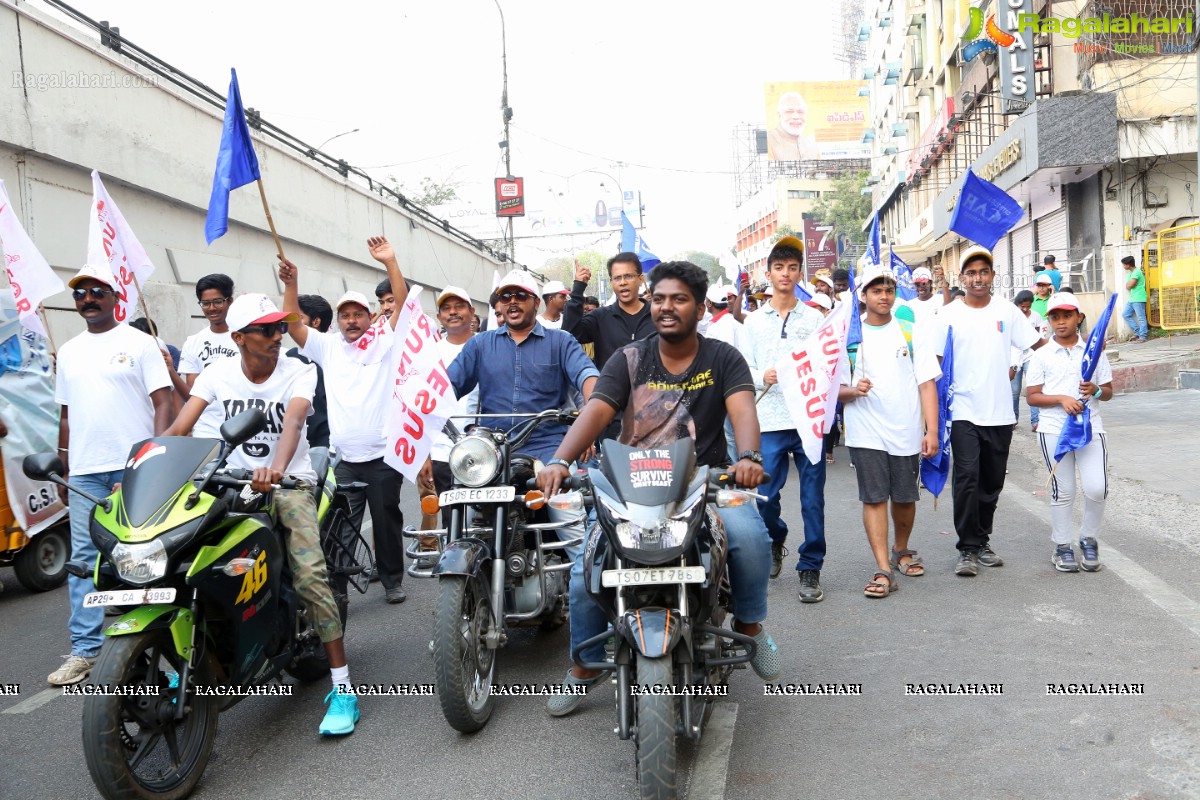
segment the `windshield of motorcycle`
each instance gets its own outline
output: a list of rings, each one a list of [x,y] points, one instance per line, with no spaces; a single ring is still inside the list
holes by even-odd
[[[683,500],[696,466],[694,444],[691,439],[681,439],[666,447],[637,448],[624,445],[614,440],[603,441],[603,472],[626,504],[645,506],[660,506]]]
[[[207,464],[220,454],[220,442],[216,440],[187,437],[156,437],[134,445],[126,463],[121,484],[121,502],[131,527],[145,526],[157,514],[166,515],[170,510],[170,503],[184,486]]]

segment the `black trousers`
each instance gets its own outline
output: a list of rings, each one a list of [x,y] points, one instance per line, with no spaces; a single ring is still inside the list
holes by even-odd
[[[401,475],[386,464],[381,457],[370,461],[353,463],[342,461],[334,472],[339,483],[357,481],[368,484],[365,492],[350,495],[352,517],[361,517],[364,500],[369,509],[372,519],[376,566],[380,581],[385,590],[400,587],[404,576],[403,514],[399,506],[400,489],[403,479]]]
[[[1012,425],[982,426],[966,421],[953,421],[951,429],[951,444],[953,460],[953,510],[959,550],[976,550],[989,543],[998,499],[1004,486],[1007,461],[1013,432]]]

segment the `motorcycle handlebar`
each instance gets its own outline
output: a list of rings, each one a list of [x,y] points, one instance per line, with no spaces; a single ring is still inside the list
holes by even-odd
[[[562,491],[571,491],[580,490],[584,488],[586,477],[583,475],[572,474],[562,481],[560,485]],[[527,481],[526,486],[526,490],[537,490],[537,478],[532,478]]]
[[[252,472],[244,469],[231,469],[218,472],[212,476],[211,483],[235,489],[251,485]],[[299,481],[292,478],[282,478],[279,483],[272,484],[272,489],[298,489]]]
[[[733,481],[733,474],[726,472],[722,472],[711,477],[710,482],[715,486],[726,488],[726,485],[730,486],[734,486]],[[771,479],[770,474],[763,472],[763,483],[768,483]],[[748,489],[742,488],[743,491],[748,491]]]

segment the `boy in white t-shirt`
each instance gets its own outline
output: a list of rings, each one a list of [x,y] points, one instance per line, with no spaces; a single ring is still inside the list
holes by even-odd
[[[1076,490],[1075,472],[1077,466],[1084,496],[1082,524],[1079,541],[1084,571],[1101,570],[1096,535],[1099,530],[1108,492],[1107,467],[1107,440],[1096,404],[1088,403],[1092,437],[1085,447],[1066,453],[1055,469],[1053,457],[1061,431],[1069,415],[1080,414],[1087,400],[1109,401],[1113,395],[1111,367],[1105,354],[1101,352],[1091,381],[1082,381],[1082,362],[1085,346],[1079,331],[1084,317],[1072,292],[1060,292],[1051,297],[1046,309],[1054,337],[1048,345],[1034,354],[1028,369],[1027,403],[1042,409],[1038,431],[1039,447],[1048,469],[1054,470],[1051,485],[1052,542],[1057,546],[1051,562],[1057,571],[1077,572],[1079,568],[1072,547],[1072,513]]]
[[[976,246],[963,253],[959,278],[965,292],[960,302],[953,302],[943,307],[934,318],[935,352],[944,353],[947,330],[953,329],[954,362],[951,443],[953,458],[953,502],[959,554],[955,574],[968,577],[977,575],[979,566],[998,567],[1004,563],[989,545],[995,511],[1004,483],[1015,418],[1013,411],[1010,382],[1016,371],[1011,367],[1012,347],[1037,349],[1046,343],[1016,305],[992,296],[992,285],[996,275],[990,250]]]
[[[223,359],[238,357],[238,350],[225,319],[234,294],[234,282],[229,276],[217,273],[204,276],[197,281],[195,288],[198,304],[209,325],[186,339],[181,350],[178,372],[187,387],[176,387],[181,397],[186,401],[197,376],[207,367]],[[194,436],[219,439],[219,428],[225,419],[216,407],[209,407],[197,423]]]
[[[896,300],[896,282],[891,272],[877,267],[863,274],[861,295],[866,305],[861,341],[853,357],[851,370],[839,392],[839,400],[845,404],[846,440],[858,483],[864,526],[878,568],[863,591],[868,598],[882,598],[899,588],[893,568],[910,577],[924,575],[923,563],[916,551],[908,548],[918,497],[918,475],[921,456],[932,456],[938,449],[938,402],[935,382],[942,376],[936,356],[924,335],[914,340],[912,323],[892,316],[891,310]],[[896,545],[888,552],[888,502],[890,498]]]
[[[339,612],[330,587],[319,535],[316,504],[308,487],[317,481],[310,461],[305,429],[316,386],[316,368],[295,359],[280,357],[283,333],[298,320],[298,314],[281,312],[264,294],[245,294],[229,305],[227,320],[241,358],[221,360],[202,372],[193,384],[190,399],[166,435],[188,435],[207,408],[218,408],[223,421],[251,408],[260,408],[269,419],[266,429],[235,449],[227,461],[231,466],[253,470],[252,490],[265,494],[285,476],[302,481],[296,490],[273,490],[278,523],[284,529],[294,589],[308,609],[326,651],[331,668],[334,689],[324,700],[331,705],[318,730],[322,735],[340,735],[352,733],[360,715],[350,682]]]

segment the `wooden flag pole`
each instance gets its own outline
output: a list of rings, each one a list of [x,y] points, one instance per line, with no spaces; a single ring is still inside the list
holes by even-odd
[[[50,344],[52,357],[56,358],[57,352],[56,345],[52,336],[43,305],[39,304],[37,313],[41,320],[46,333],[46,337]]]
[[[755,401],[756,405],[760,402],[768,391],[772,388],[773,384],[771,385],[767,385],[758,395]]]
[[[280,238],[276,230],[268,204],[262,179],[260,177],[257,182],[264,210],[277,250],[280,261],[285,260],[284,254]]]
[[[139,303],[144,317],[151,326],[153,330],[157,330],[157,326],[153,322],[148,310],[145,300],[145,295],[135,273],[131,271],[131,275],[136,290],[139,296]]]

